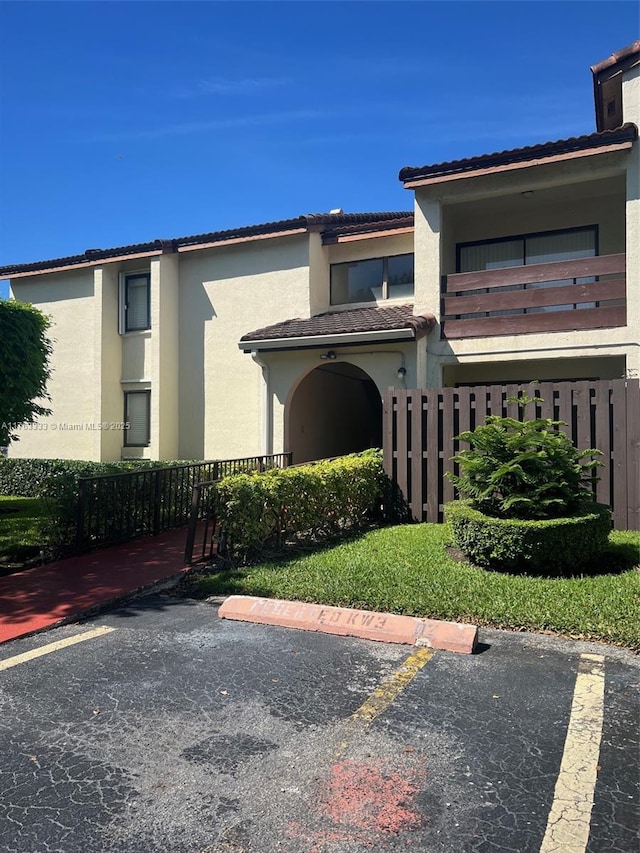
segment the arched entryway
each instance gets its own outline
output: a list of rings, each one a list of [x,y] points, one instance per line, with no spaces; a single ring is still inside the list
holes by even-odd
[[[330,457],[382,446],[382,403],[379,390],[369,375],[360,368],[346,362],[324,364],[310,371],[293,390],[286,405],[285,416],[285,446],[293,452],[293,462],[297,463]]]

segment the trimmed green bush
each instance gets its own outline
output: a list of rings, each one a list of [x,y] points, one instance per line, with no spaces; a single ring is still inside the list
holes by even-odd
[[[456,543],[472,563],[481,567],[533,574],[563,574],[578,571],[585,566],[606,547],[611,529],[611,509],[607,506],[593,502],[587,511],[580,515],[555,519],[533,520],[508,519],[491,517],[474,508],[469,501],[455,501],[445,505],[445,519],[450,525]]]
[[[555,574],[578,570],[605,548],[611,528],[611,508],[594,503],[595,468],[601,464],[594,457],[601,452],[593,449],[579,451],[562,429],[564,422],[543,418],[524,420],[494,415],[487,417],[486,423],[469,432],[463,433],[457,438],[470,444],[470,449],[461,451],[454,459],[459,464],[460,474],[447,473],[463,500],[445,505],[445,518],[450,522],[455,542],[467,557],[476,565],[508,571]],[[508,399],[523,407],[535,401],[527,395]]]
[[[0,457],[0,495],[20,497],[56,497],[68,481],[73,482],[77,493],[77,480],[83,477],[89,477],[162,467],[168,467],[186,463],[178,462],[157,462],[141,460],[101,463],[88,461],[74,460]]]
[[[380,451],[366,451],[334,460],[283,469],[272,469],[263,473],[239,474],[224,478],[215,489],[216,512],[222,527],[226,532],[235,555],[245,556],[266,547],[282,545],[287,539],[312,540],[347,530],[355,531],[368,524],[380,511],[384,477]]]
[[[471,432],[462,433],[458,438],[471,445],[453,458],[460,466],[460,475],[447,474],[463,498],[470,499],[475,507],[490,516],[520,519],[541,519],[575,515],[593,502],[594,469],[601,464],[594,457],[601,453],[594,449],[578,450],[561,428],[564,422],[543,418],[521,421],[508,417],[488,416],[485,423]],[[517,402],[522,406],[534,400],[523,395]]]
[[[17,458],[0,458],[0,495],[19,497],[35,497],[44,499],[46,510],[42,539],[44,543],[56,548],[67,548],[74,541],[75,535],[79,482],[81,478],[143,470],[171,467],[188,463],[172,461],[161,462],[142,460],[103,463],[75,460]],[[113,490],[113,496],[108,500],[103,500],[102,508],[106,525],[109,516],[118,517],[120,498],[117,490]]]

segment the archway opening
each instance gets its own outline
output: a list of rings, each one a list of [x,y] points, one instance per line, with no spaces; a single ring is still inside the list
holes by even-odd
[[[369,375],[360,368],[345,362],[320,365],[305,376],[294,391],[288,404],[286,445],[293,452],[293,462],[298,463],[356,452],[372,447],[382,447],[382,401],[377,387]]]

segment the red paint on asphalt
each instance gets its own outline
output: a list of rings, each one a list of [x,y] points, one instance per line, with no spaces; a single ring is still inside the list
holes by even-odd
[[[411,802],[419,790],[415,784],[395,772],[384,773],[379,763],[364,765],[349,759],[333,765],[325,799],[319,803],[320,811],[338,825],[345,825],[378,833],[397,833],[403,830],[415,828],[423,822],[421,816],[410,808]]]
[[[310,826],[303,826],[295,820],[289,824],[287,836],[305,844],[309,853],[338,853],[346,843],[357,843],[368,849],[382,849],[385,840],[419,828],[426,822],[415,801],[426,775],[425,767],[408,766],[401,772],[385,769],[382,761],[364,763],[346,759],[333,765],[326,786],[315,803],[310,806]]]

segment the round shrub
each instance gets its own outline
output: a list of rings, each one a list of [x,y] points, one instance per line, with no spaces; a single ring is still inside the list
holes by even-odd
[[[564,574],[577,571],[586,565],[605,548],[611,529],[611,509],[607,506],[595,503],[579,515],[553,519],[533,520],[506,519],[489,516],[471,506],[471,502],[462,500],[445,504],[445,519],[450,525],[455,543],[472,563],[481,567],[534,574]]]
[[[584,513],[592,503],[596,468],[601,464],[595,457],[602,454],[596,449],[578,450],[562,429],[564,422],[543,418],[522,421],[512,418],[492,415],[472,432],[464,432],[457,438],[470,444],[470,449],[463,450],[453,459],[459,464],[460,476],[450,473],[446,475],[454,484],[462,498],[470,499],[476,508],[494,517],[528,520],[575,516]],[[527,396],[507,399],[523,406],[535,400]]]

